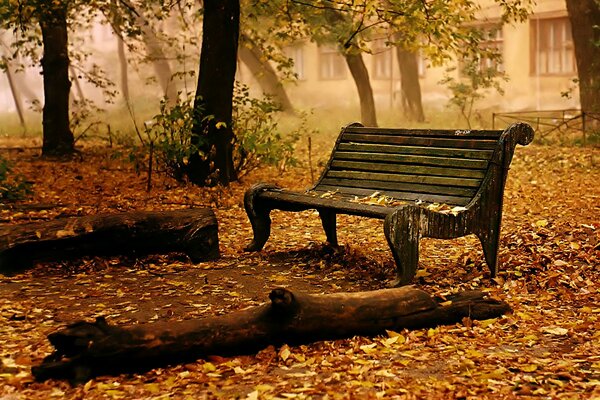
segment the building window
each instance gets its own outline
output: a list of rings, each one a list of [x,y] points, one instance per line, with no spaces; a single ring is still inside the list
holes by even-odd
[[[570,22],[567,16],[562,18],[538,19],[531,20],[531,44],[532,42],[531,73],[538,75],[550,75],[573,74],[576,70],[574,51]]]
[[[483,28],[483,39],[480,44],[480,48],[485,51],[488,51],[493,55],[481,57],[480,62],[480,70],[485,71],[489,69],[492,69],[498,72],[504,72],[504,66],[502,61],[503,49],[504,44],[502,26],[491,26]]]
[[[392,58],[393,54],[392,47],[386,46],[385,39],[379,39],[374,41],[373,45],[372,54],[372,64],[373,74],[372,72],[373,79],[391,79],[392,75]]]
[[[346,65],[344,57],[339,52],[335,46],[319,46],[319,77],[324,80],[335,79],[344,79],[346,76]]]
[[[498,73],[496,75],[502,75],[504,72],[504,66],[502,61],[503,51],[503,38],[502,27],[498,25],[490,25],[486,26],[480,26],[476,28],[481,32],[481,39],[478,45],[480,53],[471,57],[466,57],[459,60],[459,74],[462,76],[468,76],[475,73],[480,73],[486,76],[490,75],[491,71]]]
[[[286,47],[284,51],[287,57],[291,59],[293,63],[292,72],[296,75],[297,79],[301,80],[305,79],[304,64],[304,50],[303,45],[300,44],[292,46]]]

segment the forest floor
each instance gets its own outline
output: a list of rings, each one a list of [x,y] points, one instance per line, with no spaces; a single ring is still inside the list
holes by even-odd
[[[335,250],[324,245],[325,236],[315,212],[289,213],[273,211],[272,236],[262,252],[246,253],[241,249],[251,239],[251,229],[242,205],[243,192],[256,181],[272,181],[286,187],[302,189],[310,186],[310,173],[306,165],[282,173],[270,167],[256,171],[225,189],[208,189],[178,184],[167,177],[155,177],[153,190],[146,192],[146,174],[137,175],[131,165],[113,157],[115,149],[89,146],[74,160],[56,162],[39,158],[39,149],[2,149],[2,155],[14,161],[15,169],[33,182],[33,197],[0,210],[0,223],[13,224],[61,217],[133,210],[164,210],[209,206],[215,210],[219,221],[221,259],[194,265],[181,255],[152,256],[135,260],[119,257],[41,263],[29,270],[11,277],[0,275],[0,400],[65,398],[72,399],[331,398],[563,398],[567,399],[600,398],[600,150],[588,148],[544,147],[534,145],[517,149],[506,187],[500,253],[500,274],[491,281],[477,238],[469,237],[453,240],[423,240],[416,286],[434,295],[469,289],[481,289],[510,304],[515,312],[500,318],[426,330],[400,331],[390,337],[354,338],[293,347],[267,348],[255,355],[226,358],[213,357],[184,365],[155,369],[147,373],[96,378],[75,388],[62,381],[34,382],[29,369],[52,351],[46,335],[72,322],[104,315],[111,323],[122,325],[159,320],[180,320],[221,314],[265,302],[270,289],[281,286],[312,293],[371,290],[386,287],[394,277],[394,264],[383,234],[381,221],[339,215],[338,232],[342,246]],[[322,163],[329,149],[324,149],[315,157]],[[42,204],[46,209],[27,207]]]

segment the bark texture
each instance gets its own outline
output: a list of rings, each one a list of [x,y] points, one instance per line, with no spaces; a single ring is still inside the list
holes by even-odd
[[[360,101],[361,117],[361,121],[363,125],[371,127],[377,127],[377,123],[376,112],[372,88],[370,82],[368,71],[365,65],[361,54],[348,53],[344,54],[345,59],[356,85]]]
[[[192,183],[203,186],[220,183],[224,185],[237,179],[233,161],[232,100],[237,61],[240,5],[238,0],[205,0],[204,4],[203,33],[198,82],[194,107],[194,119],[192,143],[200,149],[203,154],[195,153],[190,159],[188,176]]]
[[[63,2],[50,2],[40,10],[40,24],[43,46],[43,56],[41,61],[42,69],[44,93],[43,122],[43,138],[42,155],[59,156],[69,154],[74,151],[74,137],[69,124],[69,96],[71,85],[69,78],[69,65],[67,23],[67,5]]]
[[[182,210],[159,212],[150,212],[140,211],[117,214],[98,215],[60,219],[44,222],[40,222],[17,225],[6,225],[0,228],[0,273],[10,274],[31,266],[32,262],[40,260],[60,260],[90,255],[109,255],[132,254],[136,255],[155,254],[170,252],[184,252],[195,262],[214,259],[219,257],[217,221],[211,209],[187,209]]]
[[[396,51],[400,72],[401,92],[402,106],[406,117],[411,121],[422,122],[425,120],[422,103],[420,83],[419,79],[417,58],[415,53],[405,50],[402,46],[397,46]]]
[[[344,56],[348,67],[354,80],[358,92],[361,112],[361,121],[363,125],[375,127],[377,126],[376,112],[372,89],[368,72],[362,57],[362,52],[356,42],[354,36],[337,43],[341,51]],[[351,23],[343,13],[332,9],[325,10],[325,18],[328,24],[332,26],[346,26],[346,29],[353,29]]]
[[[580,95],[580,100],[582,111],[596,113],[600,112],[600,46],[598,46],[600,38],[600,32],[597,27],[600,26],[600,7],[595,0],[566,0],[567,8],[570,18],[578,72]]]
[[[482,319],[497,317],[511,310],[507,303],[487,298],[482,292],[463,292],[439,302],[423,291],[410,287],[364,292],[317,295],[296,293],[282,288],[271,291],[269,303],[221,316],[173,323],[169,322],[154,323],[124,327],[109,325],[102,317],[93,323],[77,322],[47,337],[56,350],[42,364],[33,368],[32,373],[39,380],[54,378],[83,382],[94,376],[146,370],[155,367],[193,361],[203,356],[246,354],[258,351],[268,345],[297,344],[362,335],[369,336],[385,333],[385,330],[399,330],[405,328],[419,328],[460,322],[463,318]]]

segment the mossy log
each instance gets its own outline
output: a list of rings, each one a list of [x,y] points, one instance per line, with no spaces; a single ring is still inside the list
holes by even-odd
[[[466,317],[473,319],[487,319],[499,316],[511,310],[506,303],[488,298],[481,292],[464,292],[442,300],[433,298],[423,290],[408,287],[353,293],[319,294],[300,294],[281,288],[275,289],[269,294],[270,301],[262,305],[220,316],[179,322],[159,322],[121,327],[110,325],[102,317],[92,323],[78,322],[47,336],[56,351],[31,371],[38,381],[53,378],[81,382],[98,375],[138,372],[161,366],[190,362],[202,357],[213,355],[227,356],[253,353],[269,345],[310,343],[316,341],[351,337],[356,335],[371,336],[405,328],[420,328],[460,322]]]
[[[219,255],[217,220],[213,211],[207,208],[169,211],[139,211],[111,214],[64,218],[43,222],[38,222],[15,225],[5,225],[0,227],[0,273],[8,274],[20,271],[31,266],[34,261],[71,259],[89,255],[140,255],[179,252],[185,253],[195,262],[216,259]]]

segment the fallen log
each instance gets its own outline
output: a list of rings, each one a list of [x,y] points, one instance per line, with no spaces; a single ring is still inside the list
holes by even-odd
[[[64,218],[49,221],[0,226],[0,273],[10,274],[28,268],[34,261],[70,259],[88,255],[135,255],[158,254],[170,252],[184,252],[195,262],[215,259],[219,257],[217,220],[212,210],[207,208],[156,212],[142,211]]]
[[[77,322],[47,337],[56,350],[38,366],[31,368],[36,380],[66,379],[76,383],[84,382],[93,376],[131,372],[140,372],[156,367],[194,361],[199,358],[211,355],[227,356],[253,353],[271,344],[278,345],[285,343],[294,345],[316,341],[351,337],[356,335],[371,336],[383,333],[387,330],[399,330],[405,328],[420,328],[460,322],[466,317],[473,319],[487,319],[499,316],[511,310],[506,303],[488,298],[481,292],[463,292],[439,302],[424,291],[409,286],[368,292],[328,294],[323,295],[295,293],[283,288],[274,289],[269,295],[270,301],[262,305],[220,316],[179,322],[160,322],[121,327],[108,324],[102,317],[93,322]]]

